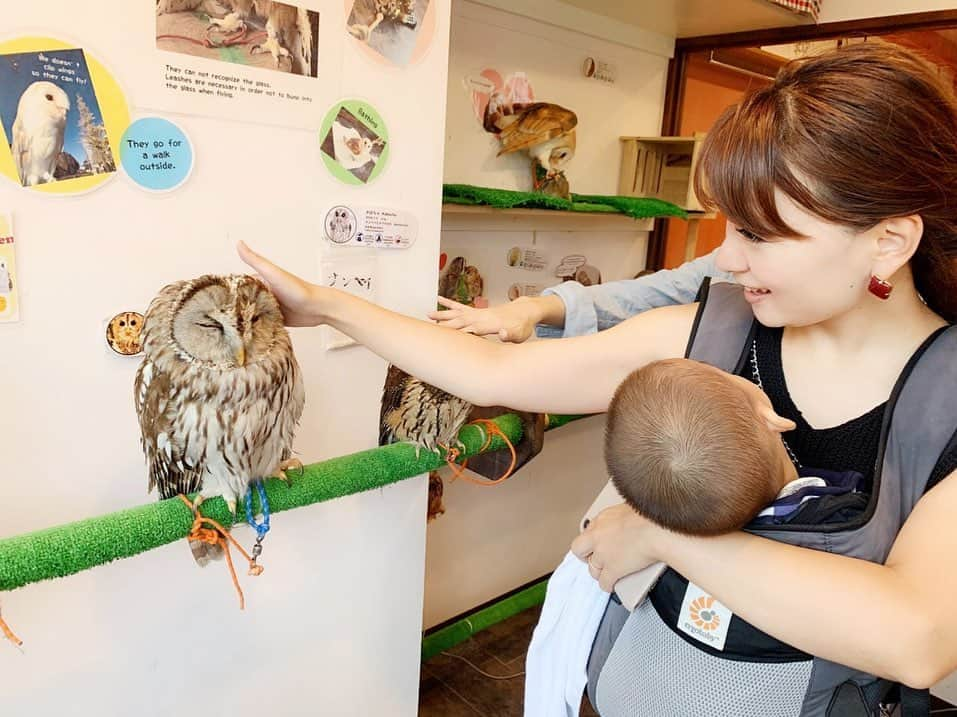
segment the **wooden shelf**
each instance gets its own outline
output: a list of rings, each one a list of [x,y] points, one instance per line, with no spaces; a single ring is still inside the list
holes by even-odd
[[[442,217],[442,231],[585,231],[650,232],[654,225],[654,218],[634,219],[621,213],[585,212],[531,208],[516,208],[504,209],[481,205],[443,204]]]

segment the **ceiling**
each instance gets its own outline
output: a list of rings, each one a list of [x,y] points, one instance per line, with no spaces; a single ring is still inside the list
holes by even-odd
[[[808,24],[813,22],[808,16],[798,14],[764,0],[668,0],[558,0],[565,4],[663,35],[680,38]]]

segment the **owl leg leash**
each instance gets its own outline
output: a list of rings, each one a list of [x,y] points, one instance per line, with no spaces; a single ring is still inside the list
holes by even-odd
[[[19,647],[24,643],[16,636],[0,615],[0,630],[6,638],[16,646]]]
[[[476,419],[467,425],[478,425],[484,436],[484,444],[480,450],[484,451],[491,443],[495,435],[500,436],[509,449],[511,456],[511,464],[502,476],[494,480],[476,480],[465,473],[469,459],[464,459],[460,464],[456,462],[460,453],[459,449],[455,447],[439,446],[446,450],[445,459],[453,474],[453,479],[461,478],[469,482],[486,487],[501,483],[511,475],[517,463],[517,456],[514,446],[506,435],[495,422],[488,419]]]
[[[252,507],[252,486],[246,494],[245,499],[245,507],[247,523],[255,530],[257,537],[252,549],[252,557],[250,561],[249,575],[260,575],[264,568],[256,563],[262,552],[262,543],[270,528],[270,511],[268,499],[261,479],[254,484],[259,497],[263,519],[261,523],[256,522]]]

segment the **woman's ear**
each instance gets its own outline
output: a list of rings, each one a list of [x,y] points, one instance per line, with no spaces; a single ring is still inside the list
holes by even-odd
[[[882,221],[875,229],[878,231],[877,240],[877,252],[872,273],[882,278],[888,279],[902,267],[908,263],[918,247],[923,233],[923,222],[921,216],[916,214],[900,217],[896,217]]]

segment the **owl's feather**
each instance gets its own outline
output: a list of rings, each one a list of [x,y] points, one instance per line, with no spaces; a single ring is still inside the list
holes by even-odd
[[[514,152],[531,147],[572,132],[577,124],[577,117],[575,113],[558,105],[550,103],[536,102],[525,107],[517,113],[517,118],[501,130],[499,135],[502,145],[498,155]]]
[[[434,452],[439,445],[451,445],[456,439],[459,430],[465,423],[471,408],[470,403],[411,376],[397,367],[389,365],[384,386],[380,414],[379,446],[406,441]]]

